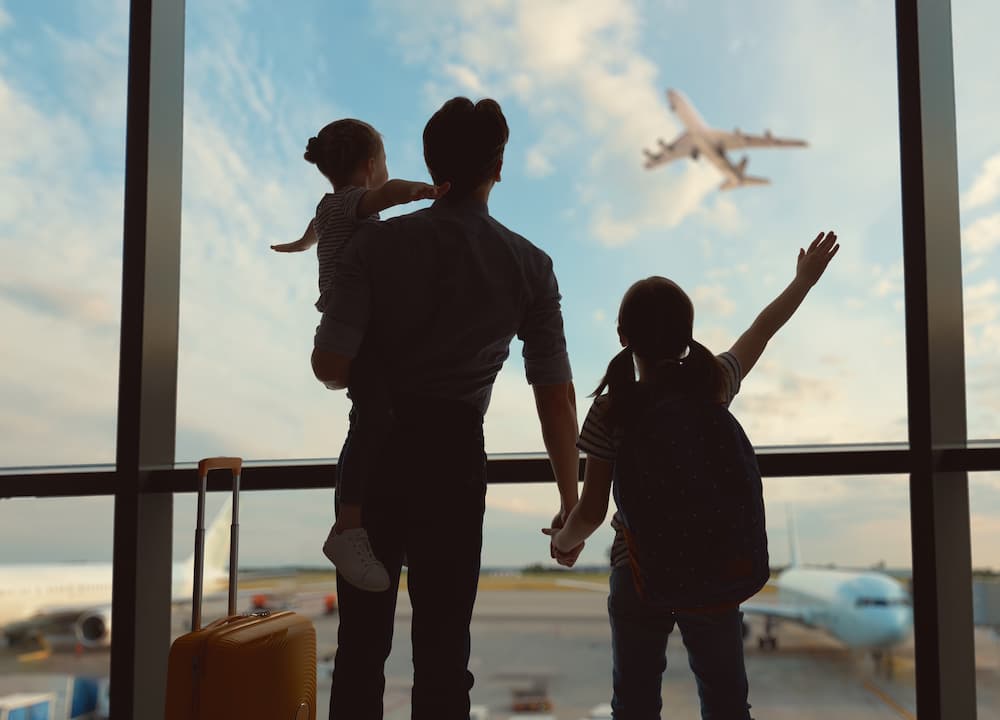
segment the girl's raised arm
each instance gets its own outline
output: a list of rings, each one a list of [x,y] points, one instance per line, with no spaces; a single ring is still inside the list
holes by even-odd
[[[759,314],[752,324],[731,347],[730,353],[735,356],[740,365],[743,378],[747,375],[757,362],[768,342],[795,312],[809,291],[822,275],[827,266],[839,249],[836,233],[831,231],[818,235],[806,250],[800,247],[795,278],[786,289]]]

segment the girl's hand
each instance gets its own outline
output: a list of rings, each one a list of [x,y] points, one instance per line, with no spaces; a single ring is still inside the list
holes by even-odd
[[[822,275],[828,265],[839,249],[836,234],[831,230],[825,234],[821,232],[812,242],[806,250],[800,248],[798,256],[796,272],[796,279],[805,283],[810,287],[816,283]]]
[[[568,551],[563,551],[559,549],[556,539],[559,532],[559,528],[543,528],[542,533],[551,536],[550,547],[550,556],[554,559],[561,565],[568,567],[572,567],[575,563],[583,549],[586,542],[581,542],[575,547]]]
[[[425,199],[437,199],[445,195],[450,188],[450,182],[445,182],[438,186],[420,182],[414,182],[407,188],[409,193],[408,201],[413,201]]]

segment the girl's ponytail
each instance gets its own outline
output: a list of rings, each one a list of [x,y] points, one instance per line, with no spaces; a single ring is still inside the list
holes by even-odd
[[[692,339],[688,343],[689,353],[681,362],[681,372],[676,374],[682,382],[684,388],[708,399],[714,400],[723,398],[723,372],[718,360],[710,350],[700,343]]]
[[[611,360],[605,374],[596,390],[592,394],[592,396],[600,395],[607,387],[609,396],[609,416],[616,425],[623,421],[627,416],[634,397],[636,383],[634,358],[631,346],[627,346]]]

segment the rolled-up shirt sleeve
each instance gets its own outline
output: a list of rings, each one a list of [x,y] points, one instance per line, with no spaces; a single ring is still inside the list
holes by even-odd
[[[367,329],[370,312],[370,282],[363,263],[363,250],[371,235],[377,232],[378,224],[366,223],[360,226],[337,260],[334,284],[329,291],[327,302],[314,338],[314,349],[337,353],[352,358],[356,357]]]
[[[544,265],[538,279],[534,298],[523,319],[517,334],[523,343],[523,354],[527,382],[532,385],[551,385],[571,382],[572,376],[566,345],[561,308],[561,297],[550,259],[546,255]]]

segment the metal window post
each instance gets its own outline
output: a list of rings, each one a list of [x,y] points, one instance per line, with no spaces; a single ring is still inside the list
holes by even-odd
[[[175,442],[180,254],[181,164],[183,117],[184,5],[183,0],[130,0],[122,307],[116,464],[111,672],[111,715],[116,720],[154,720],[163,716],[171,614],[172,494],[149,493],[150,471],[173,465]]]
[[[910,494],[916,654],[917,708],[920,719],[970,720],[976,718],[974,645],[972,615],[970,526],[967,471],[940,472],[938,459],[945,450],[966,445],[966,422],[962,290],[954,84],[949,0],[897,0],[896,7],[906,310],[906,337],[909,435],[913,465]]]

